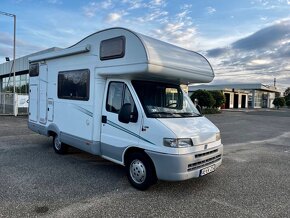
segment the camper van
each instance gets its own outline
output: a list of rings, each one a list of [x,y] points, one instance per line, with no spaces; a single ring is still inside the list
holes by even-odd
[[[198,83],[206,83],[213,80],[214,74],[211,66],[205,57],[199,54],[132,31],[124,28],[110,28],[90,35],[74,45],[65,49],[30,57],[29,112],[29,119],[28,124],[30,129],[42,135],[53,137],[52,146],[56,153],[64,155],[69,145],[124,166],[130,183],[137,189],[145,190],[158,180],[179,181],[204,176],[216,170],[222,164],[223,149],[219,129],[198,111],[186,93],[181,88],[181,84]]]

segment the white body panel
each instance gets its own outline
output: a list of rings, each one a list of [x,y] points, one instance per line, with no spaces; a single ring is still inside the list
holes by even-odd
[[[146,150],[156,166],[156,154],[166,154],[170,155],[191,154],[190,158],[184,156],[182,162],[186,162],[194,159],[193,152],[201,152],[207,149],[202,146],[190,148],[170,148],[163,145],[163,138],[189,137],[193,139],[194,144],[203,145],[208,142],[208,148],[218,148],[218,154],[222,153],[221,142],[213,140],[219,131],[212,123],[205,118],[175,119],[165,119],[147,118],[140,101],[132,85],[131,80],[161,81],[176,84],[196,82],[210,82],[214,76],[211,66],[205,58],[198,54],[122,28],[113,28],[93,34],[89,36],[70,48],[30,58],[30,63],[39,63],[40,69],[39,76],[30,77],[30,104],[29,127],[40,134],[49,135],[58,134],[61,141],[91,153],[99,155],[118,163],[124,164],[124,154],[129,148],[134,147]],[[107,92],[110,81],[118,81],[126,84],[133,98],[138,114],[138,120],[127,124],[119,122],[117,114],[106,110]],[[58,93],[58,79],[60,71],[89,70],[89,79],[88,100],[75,100],[59,98]],[[120,36],[125,37],[126,41],[124,57],[104,61],[100,60],[100,43],[105,40]],[[177,174],[171,175],[167,178],[162,172],[158,178],[172,180],[179,180],[188,178],[197,175],[191,172],[185,175]]]
[[[43,124],[46,124],[47,120],[47,85],[48,81],[47,80],[48,75],[46,74],[48,73],[47,69],[47,65],[40,65],[39,70],[40,71],[39,74],[39,122]]]

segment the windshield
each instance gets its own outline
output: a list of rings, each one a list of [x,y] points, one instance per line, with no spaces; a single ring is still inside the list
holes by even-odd
[[[156,118],[171,118],[192,117],[201,116],[189,97],[185,94],[181,90],[180,86],[176,85],[155,82],[137,81],[132,81],[133,86],[136,91],[139,98],[143,107],[147,117]]]

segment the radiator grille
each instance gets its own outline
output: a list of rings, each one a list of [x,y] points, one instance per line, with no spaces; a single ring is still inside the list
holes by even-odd
[[[195,155],[195,158],[203,157],[204,156],[215,153],[216,152],[218,152],[218,149],[217,149],[203,153]]]
[[[208,165],[210,165],[220,160],[221,160],[221,154],[218,155],[205,160],[190,164],[188,164],[188,168],[187,171],[192,171],[196,169],[204,167]]]

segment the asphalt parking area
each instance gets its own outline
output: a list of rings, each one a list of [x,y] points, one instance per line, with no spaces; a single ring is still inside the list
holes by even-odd
[[[220,114],[206,116],[220,128],[224,145],[224,158],[222,166],[215,172],[207,176],[182,182],[167,182],[159,181],[155,186],[144,192],[138,191],[131,187],[127,180],[123,167],[72,148],[68,154],[63,156],[55,154],[51,146],[51,139],[34,133],[27,129],[27,122],[25,117],[0,117],[0,217],[134,217],[176,217],[180,216],[211,217],[290,217],[290,128],[290,111],[285,111],[224,112]]]

